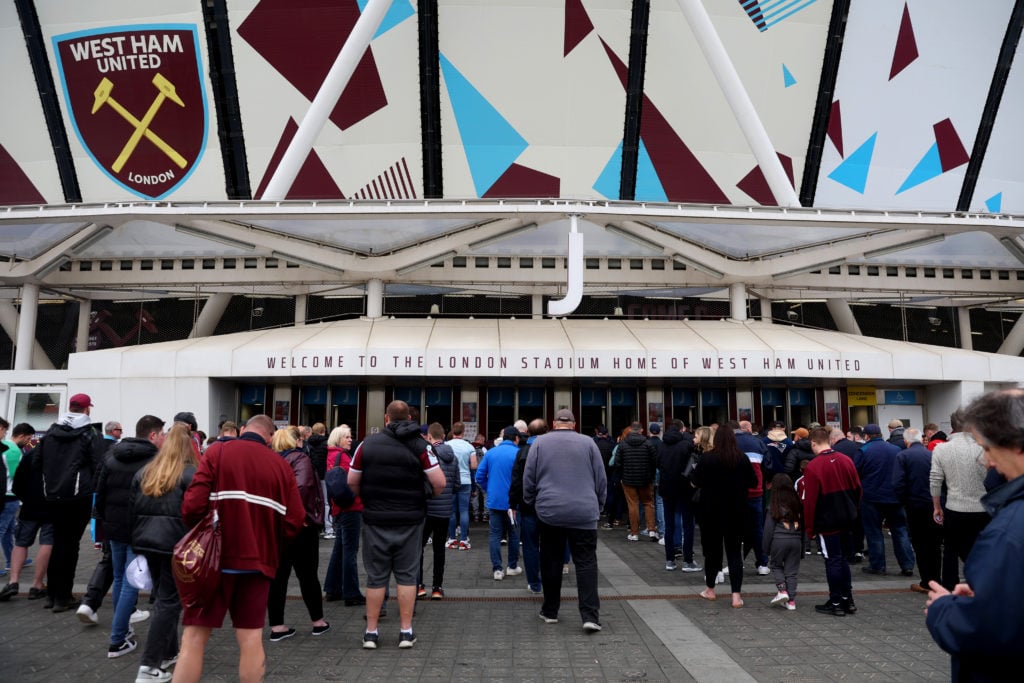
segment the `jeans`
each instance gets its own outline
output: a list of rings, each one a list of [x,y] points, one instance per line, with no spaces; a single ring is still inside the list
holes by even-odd
[[[861,513],[871,569],[881,571],[886,569],[884,538],[882,527],[883,521],[887,522],[891,535],[894,553],[901,570],[907,571],[914,568],[915,558],[908,534],[906,517],[902,506],[897,503],[873,503],[862,500]]]
[[[340,594],[344,600],[351,600],[360,598],[357,556],[359,547],[361,516],[361,511],[344,511],[333,518],[336,535],[324,582],[324,591],[328,594]]]
[[[432,580],[431,587],[440,589],[443,585],[446,560],[445,534],[450,520],[443,517],[436,517],[426,516],[423,529],[422,546],[420,560],[420,566],[417,583],[421,586],[425,585],[423,578],[423,570],[427,540],[432,538],[433,567],[432,572]]]
[[[138,590],[125,579],[126,569],[129,563],[135,558],[135,554],[129,544],[111,540],[110,543],[113,573],[112,596],[114,607],[114,614],[111,626],[110,641],[112,645],[120,645],[125,639],[128,632],[130,616],[134,612],[138,596]]]
[[[658,493],[656,487],[654,496],[655,502],[656,525],[659,536],[664,536],[666,527],[665,516],[665,509],[662,496]]]
[[[176,656],[179,650],[178,633],[178,621],[182,611],[182,607],[172,571],[170,554],[145,553],[153,581],[152,595],[154,599],[153,611],[141,657],[141,665],[159,668],[162,661]]]
[[[523,563],[529,588],[539,592],[542,588],[540,568],[539,533],[538,519],[535,515],[519,513],[518,519],[521,529]]]
[[[497,510],[491,509],[489,521],[489,548],[493,572],[503,569],[501,554],[501,540],[507,531],[508,537],[508,567],[513,568],[518,567],[519,553],[519,540],[518,525],[512,525],[508,517],[507,510]]]
[[[757,567],[768,565],[768,557],[763,547],[763,519],[764,509],[762,496],[747,500],[748,511],[746,531],[744,537],[744,558],[753,548]]]
[[[573,529],[548,525],[538,520],[540,543],[540,559],[543,590],[542,614],[552,618],[558,616],[561,599],[563,549],[568,542],[575,567],[579,610],[583,621],[599,623],[600,601],[598,591],[598,568],[596,555],[597,529]]]
[[[663,497],[665,512],[665,552],[666,562],[674,562],[676,549],[683,545],[683,530],[687,513],[689,517],[689,527],[685,535],[688,542],[689,552],[683,547],[684,562],[693,562],[693,516],[688,507],[681,499],[667,495]]]
[[[826,579],[828,584],[830,603],[839,604],[844,598],[848,599],[852,597],[852,578],[847,557],[854,552],[854,534],[849,531],[818,535],[825,563]]]
[[[453,492],[452,505],[452,513],[448,527],[448,538],[455,539],[456,527],[459,527],[459,538],[455,540],[468,541],[470,517],[470,496],[472,488],[471,484],[462,484],[457,490]]]
[[[18,510],[20,506],[20,501],[15,498],[7,498],[0,513],[0,544],[6,560],[6,565],[9,569],[11,565],[11,554],[13,550],[14,542],[14,533]]]

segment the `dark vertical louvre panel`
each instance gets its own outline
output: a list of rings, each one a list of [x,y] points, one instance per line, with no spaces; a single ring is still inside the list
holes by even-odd
[[[827,134],[831,109],[839,68],[850,0],[834,0],[819,83],[818,94],[815,107],[799,197],[802,206],[813,206],[821,164],[822,156]]]
[[[37,87],[66,203],[76,203],[82,201],[81,193],[57,94],[42,32],[35,6],[31,0],[15,0],[16,6]]]
[[[210,63],[209,70],[217,118],[218,134],[225,176],[227,198],[245,200],[252,198],[235,72],[226,0],[201,0]]]
[[[633,0],[629,58],[627,81],[622,161],[620,180],[620,200],[635,200],[635,194],[640,142],[640,131],[646,60],[650,4],[649,0]]]
[[[418,3],[419,67],[421,116],[421,132],[423,163],[423,189],[424,197],[430,199],[443,198],[442,140],[440,106],[440,74],[439,53],[438,0],[422,0]]]

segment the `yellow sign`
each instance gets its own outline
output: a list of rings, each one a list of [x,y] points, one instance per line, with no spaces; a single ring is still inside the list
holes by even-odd
[[[877,397],[875,387],[867,386],[847,386],[848,406],[873,406],[877,405]]]

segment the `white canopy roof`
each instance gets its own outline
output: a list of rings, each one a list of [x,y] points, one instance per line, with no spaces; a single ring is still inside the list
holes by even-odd
[[[1024,358],[873,338],[759,322],[536,319],[523,320],[425,319],[365,319],[361,319],[72,354],[68,369],[70,381],[118,378],[125,380],[162,377],[263,379],[349,376],[635,378],[823,378],[856,381],[899,380],[926,383],[945,381],[1024,381]]]

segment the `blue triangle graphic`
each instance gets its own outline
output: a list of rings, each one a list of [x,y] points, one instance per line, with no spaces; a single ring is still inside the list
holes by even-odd
[[[985,200],[986,209],[991,213],[1001,213],[1002,192],[1000,192]]]
[[[897,195],[920,184],[939,176],[943,173],[937,141],[929,149],[912,171],[897,191]]]
[[[607,199],[618,200],[620,196],[621,182],[621,173],[623,145],[621,141],[604,168],[592,188]]]
[[[863,143],[859,148],[849,155],[827,176],[829,178],[863,195],[873,154],[873,150],[877,136],[877,131]]]
[[[409,0],[395,0],[390,7],[388,12],[383,19],[374,37],[376,38],[390,30],[416,13]],[[362,13],[370,0],[357,0],[360,11]]]
[[[638,159],[638,166],[635,195],[636,201],[648,201],[667,202],[668,199],[643,141],[641,138]]]
[[[787,66],[783,62],[782,66],[784,83],[784,87],[788,88],[797,83],[797,81],[790,71]]]
[[[487,191],[528,147],[528,143],[455,67],[442,53],[440,60],[442,71],[470,171],[478,197],[483,197]]]

